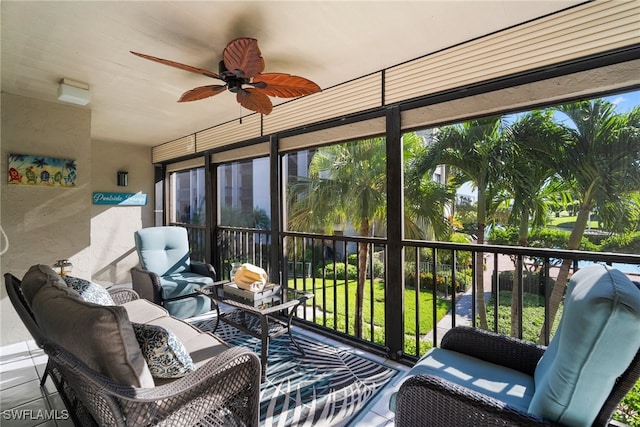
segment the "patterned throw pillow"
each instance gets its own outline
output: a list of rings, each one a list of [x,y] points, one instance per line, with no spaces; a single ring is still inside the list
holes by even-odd
[[[64,275],[62,277],[66,284],[77,292],[83,301],[101,305],[116,305],[111,296],[105,288],[95,283],[80,278]]]
[[[150,371],[153,377],[162,378],[178,378],[196,370],[196,368],[189,354],[184,346],[173,333],[159,326],[134,323],[132,323],[135,334],[143,355],[146,360]]]

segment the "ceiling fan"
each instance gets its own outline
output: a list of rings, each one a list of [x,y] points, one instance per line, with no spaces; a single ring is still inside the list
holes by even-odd
[[[216,95],[227,89],[231,92],[236,94],[237,101],[245,108],[266,115],[272,111],[273,106],[268,96],[290,98],[307,95],[321,91],[320,87],[315,83],[305,78],[283,73],[264,73],[265,63],[258,46],[257,40],[252,38],[237,38],[228,43],[223,52],[223,58],[219,65],[219,73],[140,53],[131,51],[131,53],[140,57],[184,70],[200,74],[224,81],[225,85],[210,85],[198,87],[186,92],[179,98],[178,102],[195,101]]]

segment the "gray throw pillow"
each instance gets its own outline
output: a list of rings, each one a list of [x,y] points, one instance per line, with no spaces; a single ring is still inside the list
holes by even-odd
[[[52,283],[60,283],[62,282],[60,277],[50,266],[38,264],[30,267],[30,268],[24,276],[21,282],[22,291],[29,306],[31,306],[34,297],[44,285]]]
[[[143,356],[153,377],[160,378],[179,378],[197,369],[184,345],[178,339],[175,334],[162,327],[155,325],[132,323],[133,328]]]
[[[149,388],[155,386],[152,376],[146,364],[125,309],[119,305],[105,306],[89,303],[81,300],[76,292],[61,281],[43,287],[34,297],[32,306],[36,321],[48,339],[70,351],[90,368],[107,376],[124,386]]]

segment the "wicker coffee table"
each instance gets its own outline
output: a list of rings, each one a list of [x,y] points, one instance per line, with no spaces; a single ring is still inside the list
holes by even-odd
[[[202,287],[199,291],[212,298],[217,302],[228,306],[232,309],[219,313],[218,320],[214,332],[222,321],[261,340],[262,380],[266,379],[266,372],[269,340],[287,333],[291,341],[302,355],[306,355],[295,340],[291,332],[291,322],[294,314],[300,305],[304,305],[306,301],[313,298],[315,294],[288,288],[281,287],[278,291],[267,297],[254,301],[243,299],[234,294],[225,293],[223,285],[230,282],[217,282],[212,285]]]

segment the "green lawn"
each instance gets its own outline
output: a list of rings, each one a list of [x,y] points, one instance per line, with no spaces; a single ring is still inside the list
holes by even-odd
[[[316,322],[339,331],[354,334],[353,327],[355,306],[356,280],[323,280],[319,278],[315,279],[315,283],[310,277],[303,281],[299,279],[295,281],[292,278],[289,282],[289,287],[303,287],[307,291],[316,294],[312,304],[320,310],[325,311],[325,319],[318,317]],[[385,340],[384,330],[385,325],[384,282],[380,280],[375,280],[372,287],[370,280],[366,282],[364,293],[364,339],[371,339],[371,311],[373,305],[373,341],[384,346]],[[405,307],[404,311],[405,333],[405,350],[410,354],[415,354],[416,318],[416,291],[408,288],[405,292]],[[419,332],[422,336],[433,329],[433,295],[427,291],[421,291],[417,302],[419,309]],[[440,320],[450,310],[450,301],[439,298],[436,301],[437,319]],[[348,332],[346,327],[348,317]]]
[[[532,342],[537,342],[540,331],[544,322],[544,296],[527,293],[523,293],[523,339]],[[511,291],[500,291],[499,295],[498,318],[498,332],[505,335],[510,335],[511,317]],[[489,329],[493,330],[494,321],[493,297],[487,303],[487,317]],[[555,331],[562,314],[562,306],[560,306],[556,317],[556,321],[552,328],[552,336]]]
[[[551,227],[556,227],[564,230],[571,231],[575,224],[577,217],[575,216],[569,216],[567,217],[553,217],[548,220],[548,225]],[[589,221],[587,228],[598,229],[599,227],[598,221],[591,220],[593,221]]]

